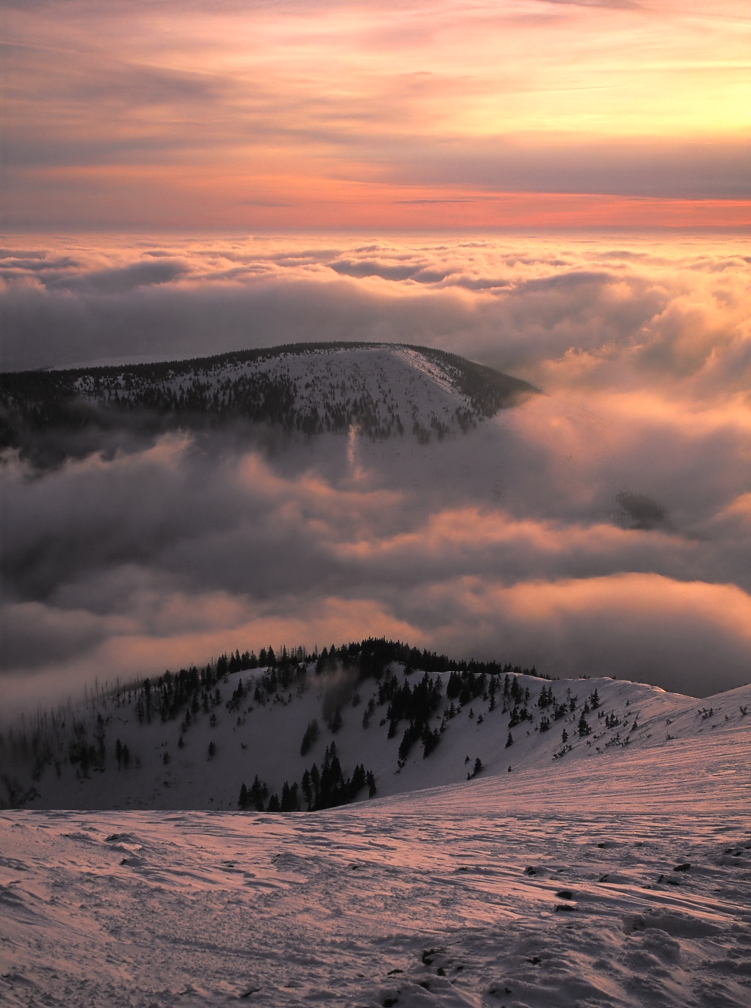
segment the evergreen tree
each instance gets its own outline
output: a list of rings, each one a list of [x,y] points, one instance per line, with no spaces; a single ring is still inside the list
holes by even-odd
[[[297,783],[294,783],[291,788],[286,780],[283,786],[281,799],[280,812],[293,812],[299,810],[299,804],[297,796]]]
[[[263,812],[265,807],[265,800],[268,795],[268,788],[265,783],[261,782],[256,773],[253,784],[249,792],[249,803],[256,811]]]
[[[513,745],[513,738],[511,733],[509,730],[507,740],[505,745],[505,749]]]
[[[438,745],[441,738],[441,734],[439,730],[435,729],[431,731],[427,724],[425,725],[421,737],[423,744],[423,758],[427,758]]]
[[[553,714],[554,720],[559,720],[565,716],[567,712],[567,708],[565,703],[559,703],[555,701],[553,703]]]
[[[302,778],[301,788],[309,809],[310,810],[313,804],[313,791],[310,771],[306,769]]]
[[[313,719],[308,725],[304,734],[300,749],[300,754],[305,756],[317,739],[319,734],[319,728],[317,719]]]
[[[347,789],[350,800],[354,800],[358,794],[363,788],[366,782],[366,773],[363,764],[358,764],[354,770]]]

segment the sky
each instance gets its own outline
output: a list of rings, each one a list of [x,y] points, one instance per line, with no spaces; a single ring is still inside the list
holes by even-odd
[[[456,458],[462,479],[448,480],[424,458],[422,487],[363,448],[355,484],[344,442],[308,455],[228,432],[209,441],[182,435],[121,446],[41,471],[10,451],[0,457],[0,663],[4,704],[33,704],[98,680],[150,675],[236,647],[325,644],[380,633],[451,654],[508,659],[555,674],[616,674],[703,696],[751,679],[751,417],[749,60],[751,24],[746,3],[517,0],[498,2],[329,2],[6,0],[0,6],[3,65],[2,231],[0,238],[0,370],[177,358],[312,340],[381,340],[439,347],[527,379],[545,393],[499,420],[494,447],[471,442],[475,468]]]
[[[696,0],[333,0],[112,0],[105,4],[84,0],[3,0],[5,229],[267,231],[523,227],[742,228],[751,224],[749,157],[751,20],[744,0],[722,0],[709,6]]]

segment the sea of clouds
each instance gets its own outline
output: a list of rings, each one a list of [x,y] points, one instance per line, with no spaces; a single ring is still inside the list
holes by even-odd
[[[7,236],[0,260],[3,370],[191,357],[234,349],[323,340],[373,340],[437,346],[525,378],[545,393],[447,447],[428,446],[416,464],[390,461],[384,446],[356,445],[331,435],[312,446],[259,431],[233,430],[202,436],[179,432],[148,442],[135,438],[42,471],[11,451],[2,456],[1,685],[8,707],[47,702],[94,681],[126,680],[207,659],[231,648],[319,644],[384,634],[460,656],[495,657],[537,667],[548,674],[610,674],[647,681],[703,696],[751,680],[751,327],[748,314],[751,247],[744,238],[568,236],[324,238],[124,239]]]

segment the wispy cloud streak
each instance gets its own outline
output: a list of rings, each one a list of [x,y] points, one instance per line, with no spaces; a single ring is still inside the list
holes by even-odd
[[[737,0],[707,6],[694,3],[581,2],[426,0],[374,5],[363,0],[318,0],[308,3],[76,3],[7,4],[6,217],[13,227],[278,228],[591,225],[647,226],[743,226],[749,221],[747,8]],[[520,199],[522,193],[540,194],[541,200]]]

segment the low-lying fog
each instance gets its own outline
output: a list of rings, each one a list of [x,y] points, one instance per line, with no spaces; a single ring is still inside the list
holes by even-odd
[[[232,349],[311,340],[378,340],[436,346],[494,366],[532,382],[546,393],[487,422],[471,434],[428,446],[325,435],[310,443],[263,431],[231,430],[210,435],[171,434],[151,443],[134,440],[42,472],[8,452],[2,465],[2,691],[7,707],[50,702],[86,683],[153,674],[236,648],[337,642],[382,633],[459,656],[493,657],[536,666],[548,674],[609,674],[648,681],[676,691],[705,695],[751,680],[751,328],[748,315],[750,246],[743,238],[610,237],[393,239],[359,243],[351,238],[91,241],[8,237],[1,262],[4,370],[119,360],[182,358]]]

